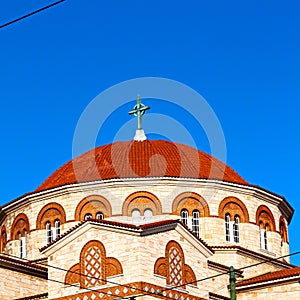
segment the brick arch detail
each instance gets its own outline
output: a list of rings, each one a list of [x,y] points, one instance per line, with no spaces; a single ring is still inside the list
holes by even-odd
[[[116,258],[112,257],[108,257],[106,260],[106,277],[114,276],[123,273],[123,269],[121,263]]]
[[[279,220],[279,228],[280,234],[282,241],[283,242],[289,243],[288,242],[288,233],[286,223],[282,215]]]
[[[225,214],[229,213],[231,221],[234,221],[234,217],[235,215],[239,215],[241,224],[242,223],[249,223],[249,214],[247,209],[244,203],[239,199],[235,197],[227,197],[222,200],[220,204],[219,203],[218,215],[220,218],[225,219]]]
[[[64,208],[59,204],[55,202],[51,202],[53,203],[46,204],[40,211],[37,217],[36,225],[36,229],[45,229],[46,227],[46,222],[49,221],[54,228],[55,225],[55,220],[59,220],[61,224],[65,223],[66,221],[66,214]]]
[[[97,285],[102,285],[106,283],[106,251],[104,245],[100,241],[96,240],[91,240],[85,244],[81,251],[80,256],[80,288],[86,288],[91,287]],[[101,273],[96,277],[99,279],[93,279],[95,272],[90,271],[94,269],[97,272]],[[88,259],[90,255],[91,259]],[[100,251],[100,258],[99,256]]]
[[[267,225],[269,225],[270,229],[270,231],[276,231],[276,226],[274,217],[271,211],[267,206],[263,205],[259,206],[256,212],[256,224],[260,226],[261,223],[264,227]]]
[[[131,216],[131,212],[135,209],[141,210],[140,211],[143,216],[145,209],[149,208],[153,211],[153,215],[158,215],[162,214],[162,206],[160,200],[153,194],[149,192],[145,191],[138,191],[140,192],[135,192],[129,195],[125,200],[123,204],[122,210],[122,214],[125,216]]]
[[[77,263],[70,268],[66,274],[65,279],[64,281],[65,285],[70,285],[81,282],[80,281],[80,267],[79,263]]]
[[[104,214],[104,218],[109,217],[112,215],[112,208],[110,203],[107,199],[102,196],[98,195],[89,195],[81,200],[78,204],[75,210],[75,216],[74,216],[76,221],[82,221],[84,220],[84,216],[88,213],[92,214],[92,218],[94,219],[96,218],[96,214],[97,212],[101,212]]]
[[[161,257],[156,260],[154,267],[154,274],[156,274],[162,276],[166,278],[166,283],[172,286],[172,282],[170,280],[170,259],[169,255],[172,248],[175,248],[181,256],[182,258],[179,266],[181,270],[182,274],[182,288],[185,288],[185,285],[191,283],[189,282],[193,282],[192,285],[197,286],[196,278],[195,274],[193,270],[189,265],[185,264],[184,252],[183,251],[181,247],[176,241],[172,240],[167,243],[165,250],[165,257]]]
[[[198,194],[194,192],[186,192],[179,194],[173,201],[172,206],[172,210],[173,214],[180,215],[181,210],[183,209],[187,209],[191,217],[193,210],[197,209],[200,213],[200,217],[208,217],[210,216],[210,212],[209,207],[206,201],[203,197]]]
[[[3,225],[1,229],[0,245],[0,252],[4,252],[5,250],[6,245],[7,241],[7,234],[5,225]]]
[[[11,234],[10,239],[12,240],[16,240],[20,237],[18,237],[18,233],[22,234],[20,235],[24,237],[25,231],[28,233],[30,232],[30,227],[28,218],[26,214],[22,213],[19,213],[15,218],[11,227]]]
[[[159,276],[167,277],[167,268],[166,261],[165,257],[160,257],[162,258],[158,258],[155,263],[154,268],[154,274],[161,275]]]

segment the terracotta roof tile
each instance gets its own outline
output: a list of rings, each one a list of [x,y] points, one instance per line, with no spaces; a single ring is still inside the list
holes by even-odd
[[[202,244],[212,252],[214,252],[212,248],[203,240],[195,235],[195,233],[191,231],[188,227],[179,220],[166,220],[150,223],[139,225],[130,224],[107,220],[90,219],[88,220],[82,221],[82,222],[74,226],[60,236],[40,249],[41,253],[43,251],[64,237],[68,235],[76,229],[86,223],[93,223],[106,224],[112,226],[125,228],[143,231],[149,229],[154,228],[161,227],[165,225],[176,224],[180,224],[199,240]]]
[[[33,263],[29,261],[25,261],[23,260],[10,257],[4,254],[0,254],[0,260],[2,260],[16,264],[21,265],[25,267],[28,267],[38,269],[46,272],[48,269],[46,267],[36,264]]]
[[[113,143],[93,149],[78,157],[68,162],[56,171],[41,185],[35,191],[41,191],[69,184],[102,180],[121,178],[160,177],[164,177],[214,179],[219,180],[248,185],[246,181],[231,168],[219,160],[201,151],[186,145],[160,140],[148,140],[141,142],[133,141]]]
[[[255,284],[265,282],[281,279],[295,277],[295,276],[299,277],[300,275],[300,267],[296,267],[288,269],[282,270],[267,273],[250,279],[247,279],[237,283],[236,286],[238,287]]]

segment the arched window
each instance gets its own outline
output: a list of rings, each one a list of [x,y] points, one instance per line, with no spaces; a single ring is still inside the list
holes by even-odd
[[[172,241],[170,242],[169,242],[166,248],[166,255],[168,267],[167,274],[167,284],[173,286],[182,285],[184,280],[183,279],[184,257],[184,256],[183,252],[181,248],[176,242]]]
[[[187,225],[188,221],[188,211],[186,209],[182,209],[180,214],[181,216],[181,222],[186,225]]]
[[[233,233],[234,241],[235,243],[239,243],[239,217],[237,214],[234,218],[233,229]]]
[[[132,219],[133,223],[140,223],[141,221],[141,214],[139,210],[138,209],[134,209],[133,211],[132,209]]]
[[[60,236],[61,233],[60,222],[61,221],[57,220],[55,222],[55,232],[54,239],[55,239]]]
[[[96,215],[96,219],[99,220],[103,220],[104,218],[104,214],[101,212],[97,212]]]
[[[145,208],[144,214],[144,218],[146,222],[150,222],[153,218],[153,213],[151,209],[147,208],[146,210]]]
[[[46,222],[46,240],[47,244],[52,242],[53,238],[52,237],[52,233],[51,224],[48,220],[48,222]]]
[[[225,216],[225,229],[226,241],[229,242],[231,241],[230,226],[230,214],[227,213]]]
[[[195,234],[199,237],[200,233],[199,218],[200,214],[198,210],[194,210],[192,213],[192,229]]]
[[[264,225],[262,222],[260,225],[260,241],[261,249],[266,250],[268,250],[268,238],[267,233],[268,225],[267,223],[264,227]]]
[[[20,258],[26,258],[26,242],[27,232],[25,228],[22,235],[19,231],[18,233],[20,245]]]
[[[85,213],[84,220],[88,220],[92,219],[92,214],[91,213],[87,213],[86,215]]]

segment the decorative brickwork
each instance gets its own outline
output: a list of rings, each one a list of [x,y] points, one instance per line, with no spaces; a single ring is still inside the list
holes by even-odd
[[[106,252],[103,244],[99,241],[94,240],[87,243],[83,248],[80,255],[80,288],[87,288],[99,285],[102,285],[106,283]]]
[[[208,217],[210,216],[210,212],[209,207],[205,199],[198,194],[193,192],[184,192],[179,195],[175,198],[173,202],[172,207],[173,214],[180,215],[180,213],[182,209],[186,209],[188,212],[191,217],[193,210],[198,210],[200,214],[200,217]]]
[[[108,257],[106,260],[106,277],[114,276],[123,273],[122,265],[121,264],[117,259],[112,257]]]
[[[161,204],[159,200],[154,194],[144,191],[141,191],[133,193],[126,198],[123,204],[122,213],[126,216],[131,216],[133,210],[136,209],[143,213],[146,209],[151,209],[153,214],[153,215],[157,215],[162,214],[162,208]]]
[[[64,208],[59,204],[54,202],[46,205],[41,209],[38,215],[36,223],[36,229],[45,229],[46,227],[46,222],[50,222],[51,223],[51,227],[55,227],[55,221],[59,219],[61,225],[66,222],[66,216]]]
[[[0,245],[0,252],[4,252],[5,250],[6,245],[7,241],[7,237],[6,228],[5,226],[2,226],[1,230]]]
[[[262,205],[257,209],[256,216],[256,224],[271,231],[276,231],[276,227],[274,217],[272,213],[268,207],[264,205]]]
[[[65,277],[65,285],[73,284],[81,282],[80,281],[80,267],[79,263],[77,263],[70,268]]]
[[[99,195],[91,195],[81,200],[77,206],[75,212],[75,220],[78,221],[83,221],[86,214],[91,214],[92,218],[92,219],[96,219],[96,215],[98,212],[102,212],[104,216],[104,218],[110,217],[112,214],[112,209],[110,204],[108,200],[105,198]]]
[[[234,217],[238,214],[241,223],[249,223],[249,214],[247,209],[245,205],[242,201],[235,197],[225,197],[221,202],[219,206],[218,214],[220,218],[225,219],[225,215],[228,214],[230,215],[230,221],[234,221]]]
[[[164,287],[146,282],[132,282],[128,283],[124,286],[119,285],[100,289],[96,289],[93,291],[89,291],[81,293],[76,293],[75,295],[71,295],[58,298],[54,298],[57,300],[112,300],[118,298],[122,299],[132,297],[139,295],[153,295],[153,297],[158,299],[191,300],[205,300],[206,298],[199,297],[176,290],[173,289],[171,290]]]
[[[80,256],[80,262],[72,266],[68,271],[65,277],[65,285],[79,283],[81,288],[88,288],[100,285],[106,284],[106,278],[112,276],[118,275],[123,273],[123,269],[121,264],[116,258],[110,257],[106,257],[106,251],[104,245],[100,241],[96,240],[92,240],[85,244],[81,251]]]
[[[19,213],[21,214],[18,214],[13,223],[11,227],[11,240],[15,240],[19,239],[19,235],[23,236],[21,237],[25,236],[26,233],[30,232],[30,229],[28,217],[23,213]]]
[[[161,275],[159,276],[167,277],[167,267],[166,260],[163,256],[163,258],[158,258],[155,264],[154,269],[154,274]]]
[[[187,283],[192,282],[192,286],[193,285],[197,286],[196,277],[191,267],[185,264],[184,254],[182,248],[178,243],[174,241],[169,241],[166,247],[165,254],[166,254],[164,258],[158,258],[155,263],[154,268],[154,273],[161,276],[166,277],[166,284],[173,286],[179,286],[184,289]]]

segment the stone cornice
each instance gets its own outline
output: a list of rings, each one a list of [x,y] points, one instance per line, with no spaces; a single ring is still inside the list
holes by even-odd
[[[180,187],[190,188],[196,184],[198,188],[204,187],[212,191],[215,189],[219,189],[231,192],[252,196],[271,204],[278,206],[285,218],[290,222],[293,214],[294,210],[284,197],[271,192],[255,185],[240,184],[217,180],[209,179],[174,178],[170,177],[145,177],[143,178],[139,178],[113,179],[82,183],[72,184],[58,187],[48,190],[37,192],[28,193],[2,206],[0,216],[0,222],[2,221],[6,214],[33,202],[49,199],[72,193],[93,191],[98,187],[109,189],[126,186],[133,186],[142,188],[146,181],[149,186],[156,186],[160,184],[164,185],[167,183],[176,187],[180,181]]]

